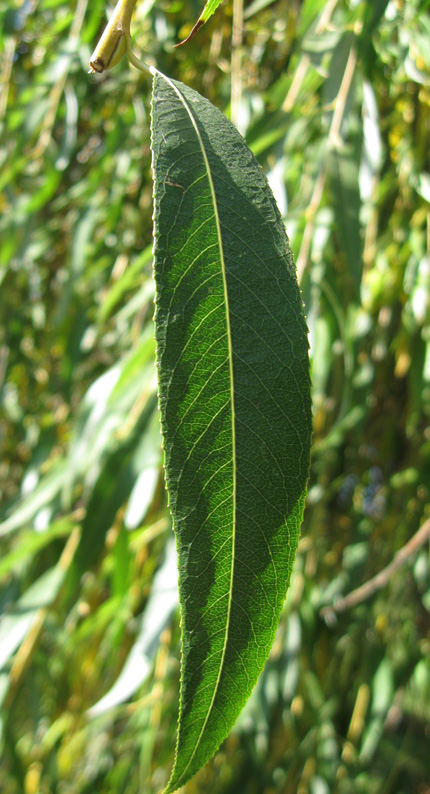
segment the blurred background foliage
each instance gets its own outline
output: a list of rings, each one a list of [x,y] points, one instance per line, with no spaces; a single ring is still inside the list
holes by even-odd
[[[265,169],[284,217],[296,260],[310,329],[314,416],[314,438],[309,496],[292,583],[270,660],[238,723],[213,760],[183,789],[188,794],[377,794],[428,794],[430,788],[430,586],[428,542],[409,543],[430,516],[430,4],[423,0],[256,0],[225,3],[190,44],[175,51],[174,44],[188,33],[202,8],[195,0],[141,0],[133,17],[134,52],[201,92],[234,120]],[[174,550],[163,482],[157,412],[152,320],[151,237],[152,195],[149,141],[150,82],[124,62],[106,75],[87,76],[88,60],[106,21],[104,0],[1,0],[0,155],[0,447],[0,703],[0,786],[3,794],[151,794],[166,783],[173,757],[178,699],[180,650]],[[403,563],[354,603],[339,601],[381,571],[407,543]]]

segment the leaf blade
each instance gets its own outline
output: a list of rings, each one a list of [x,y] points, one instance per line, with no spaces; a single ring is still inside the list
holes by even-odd
[[[187,37],[174,46],[179,47],[189,42],[203,26],[214,13],[217,8],[220,4],[222,0],[207,0],[202,12]]]
[[[310,403],[306,329],[292,258],[280,216],[263,174],[239,134],[223,115],[194,91],[155,72],[154,82],[152,136],[155,207],[156,340],[166,477],[179,554],[183,652],[177,756],[168,792],[185,783],[214,753],[244,705],[268,655],[284,599],[298,537],[308,469],[310,433]],[[254,530],[249,545],[249,525]]]

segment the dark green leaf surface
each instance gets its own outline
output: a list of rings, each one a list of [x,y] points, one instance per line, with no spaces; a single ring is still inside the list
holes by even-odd
[[[237,131],[219,111],[191,89],[156,72],[153,82],[152,138],[155,191],[155,254],[157,358],[167,485],[177,540],[182,627],[182,664],[180,709],[176,763],[167,791],[173,791],[187,781],[216,750],[230,730],[249,695],[268,656],[287,589],[301,521],[308,470],[311,427],[307,333],[294,265],[280,215],[261,168]]]

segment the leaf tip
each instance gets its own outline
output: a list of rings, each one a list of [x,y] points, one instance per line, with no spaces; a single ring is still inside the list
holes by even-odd
[[[201,28],[204,24],[204,20],[200,17],[195,24],[187,37],[175,45],[173,46],[176,48],[186,44],[187,43],[192,39]]]

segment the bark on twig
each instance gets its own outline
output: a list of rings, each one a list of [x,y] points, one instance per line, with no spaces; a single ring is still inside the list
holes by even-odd
[[[320,611],[321,617],[329,617],[335,613],[343,612],[356,606],[372,596],[378,591],[385,587],[394,573],[416,552],[427,542],[430,540],[430,519],[427,519],[424,523],[403,548],[398,551],[391,563],[370,580],[355,590],[345,597],[338,600],[332,605],[323,607]]]

